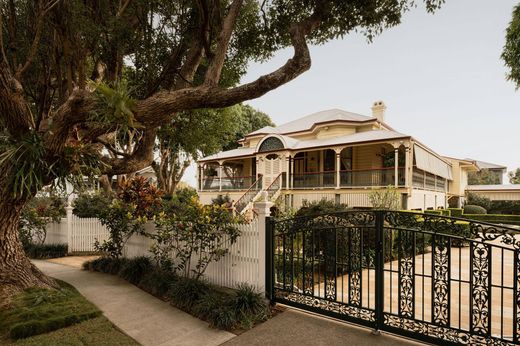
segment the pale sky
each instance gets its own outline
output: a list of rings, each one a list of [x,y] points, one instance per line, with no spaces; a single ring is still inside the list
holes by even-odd
[[[519,0],[447,0],[445,5],[434,15],[428,14],[420,7],[406,14],[400,26],[386,31],[369,44],[361,34],[353,34],[322,46],[310,47],[313,62],[310,70],[290,83],[247,103],[271,116],[275,124],[281,124],[321,110],[336,108],[371,116],[370,108],[374,100],[383,100],[387,106],[385,121],[396,130],[412,136],[442,155],[486,161],[507,166],[509,171],[520,166],[520,91],[516,91],[514,84],[505,80],[506,70],[500,56],[505,40],[505,30],[511,18],[512,9]],[[281,66],[292,54],[292,50],[283,50],[267,63],[251,65],[243,81],[248,82]],[[192,166],[183,179],[195,186],[195,170]]]

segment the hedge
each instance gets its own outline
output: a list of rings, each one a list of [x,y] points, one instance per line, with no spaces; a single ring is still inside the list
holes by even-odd
[[[465,204],[463,214],[487,214],[487,210],[484,208],[478,205],[473,205],[467,204],[466,206]]]
[[[26,253],[29,258],[38,259],[44,259],[64,257],[68,255],[68,248],[67,244],[25,244],[24,249]]]
[[[462,217],[463,213],[463,209],[461,208],[449,208],[446,210],[450,211],[451,216],[454,217]]]
[[[464,218],[470,219],[478,221],[493,223],[499,223],[516,225],[520,225],[520,215],[515,215],[495,214],[463,214]]]

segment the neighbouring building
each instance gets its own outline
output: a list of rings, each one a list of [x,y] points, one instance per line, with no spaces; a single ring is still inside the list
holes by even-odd
[[[475,194],[482,197],[485,197],[493,201],[516,201],[520,200],[520,184],[509,184],[503,185],[497,184],[495,185],[468,185],[466,189],[467,192]]]
[[[491,184],[495,185],[499,184],[503,184],[503,178],[507,171],[507,167],[487,162],[470,159],[465,159],[465,160],[474,162],[480,170],[470,173],[468,183],[468,185],[474,185]]]
[[[370,207],[369,195],[371,191],[395,187],[400,195],[402,209],[426,209],[446,207],[452,198],[455,205],[460,205],[463,201],[468,172],[478,170],[474,162],[443,157],[412,136],[395,131],[384,121],[386,107],[381,100],[372,105],[372,117],[335,109],[318,112],[276,127],[266,127],[248,134],[240,141],[241,147],[202,158],[198,162],[198,192],[202,202],[208,204],[219,195],[229,194],[237,211],[245,211],[262,191],[267,191],[270,200],[278,200],[294,208],[299,208],[304,200],[311,201],[326,199],[347,204],[352,207]]]

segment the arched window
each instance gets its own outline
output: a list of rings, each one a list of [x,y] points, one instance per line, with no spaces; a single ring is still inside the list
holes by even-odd
[[[265,139],[260,146],[259,151],[260,152],[265,152],[277,150],[285,148],[284,147],[283,142],[279,139],[275,137],[270,137],[266,139]]]

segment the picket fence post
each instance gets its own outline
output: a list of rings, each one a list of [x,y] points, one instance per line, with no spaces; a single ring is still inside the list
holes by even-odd
[[[263,191],[260,196],[259,200],[254,203],[254,209],[257,214],[258,220],[257,226],[259,234],[258,245],[258,274],[259,278],[258,279],[259,285],[258,289],[261,291],[266,291],[266,223],[266,217],[270,216],[270,209],[275,204],[268,200],[268,196],[267,191]]]
[[[67,225],[67,243],[68,253],[72,253],[72,234],[73,212],[73,208],[69,203],[69,205],[65,207],[66,211]]]

